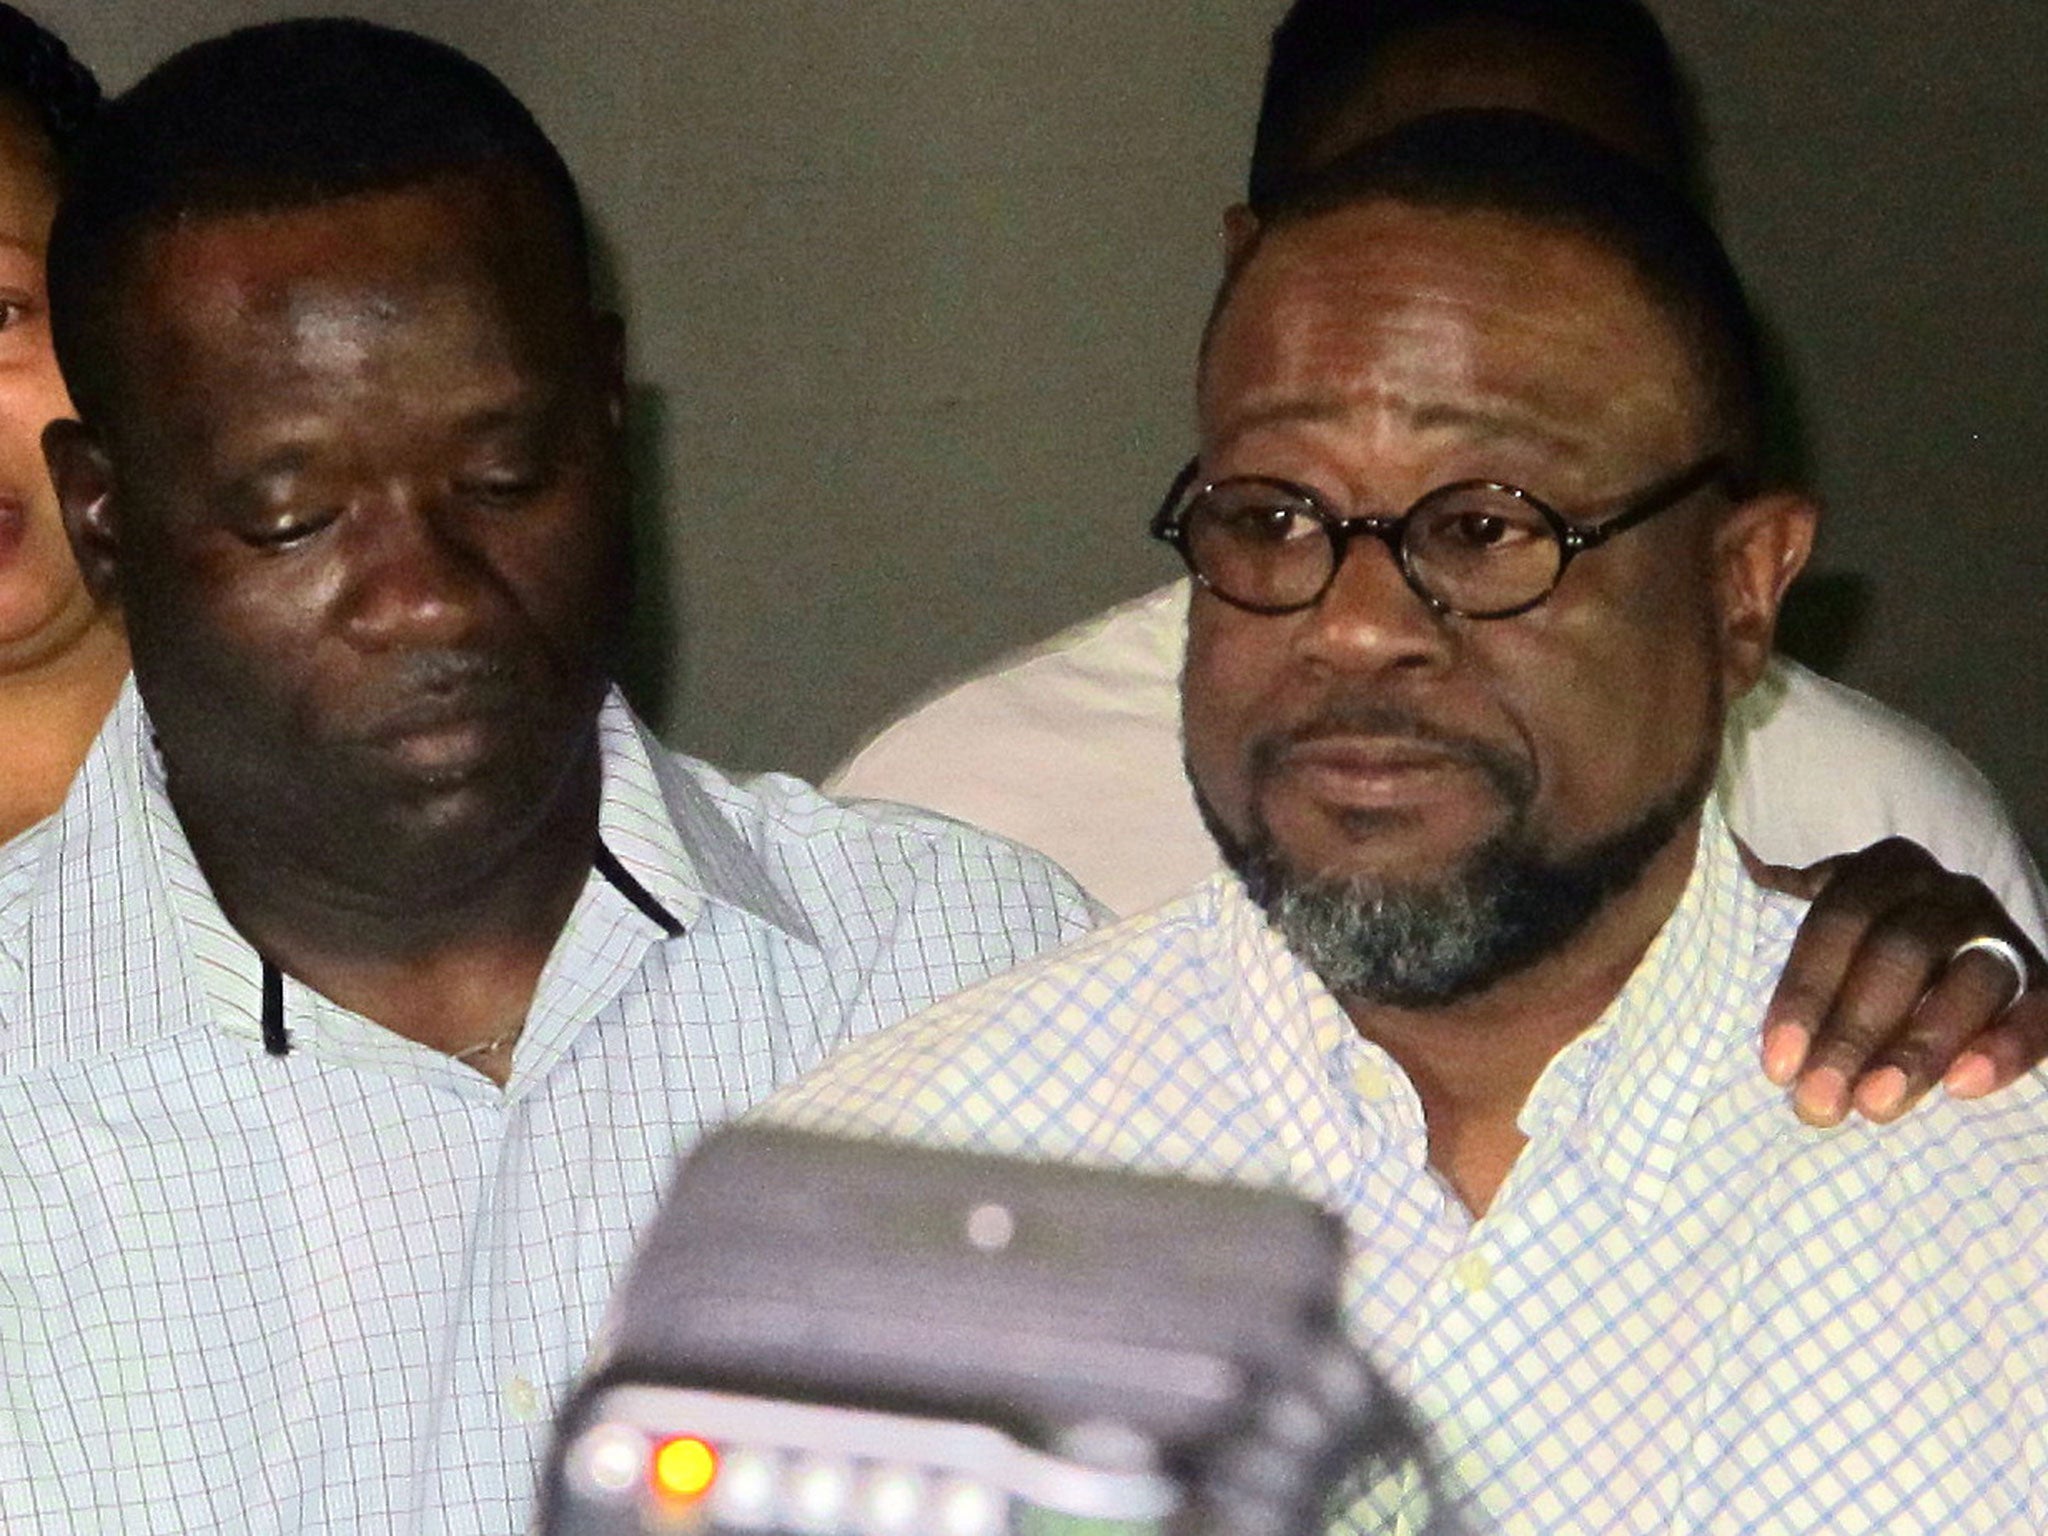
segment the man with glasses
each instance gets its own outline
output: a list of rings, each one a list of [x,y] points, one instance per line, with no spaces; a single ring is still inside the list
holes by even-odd
[[[1352,1244],[1348,1322],[1425,1417],[1473,1528],[1524,1531],[2018,1531],[2048,1521],[2048,1323],[2025,1301],[2048,1286],[2048,1087],[2033,1077],[1988,1104],[1937,1098],[1897,1124],[1819,1132],[1796,1124],[1754,1068],[1754,1036],[1802,911],[1752,882],[1711,792],[1727,709],[1767,664],[1779,601],[1810,550],[1813,506],[1767,478],[1754,322],[1713,233],[1662,180],[1570,131],[1518,114],[1453,114],[1413,123],[1340,162],[1277,205],[1225,285],[1198,369],[1198,464],[1158,519],[1196,575],[1182,693],[1187,763],[1203,816],[1232,875],[968,994],[844,1055],[770,1105],[771,1114],[819,1128],[1294,1187],[1342,1215]],[[1360,1487],[1353,1526],[1420,1529],[1412,1486]]]
[[[1189,586],[1180,581],[1091,619],[948,690],[878,733],[826,786],[838,794],[925,805],[1046,851],[1114,912],[1132,913],[1171,898],[1214,871],[1217,860],[1181,771],[1177,682],[1183,663]],[[1441,107],[1502,106],[1534,111],[1577,126],[1689,189],[1699,182],[1687,92],[1657,20],[1638,0],[1297,0],[1274,35],[1244,203],[1225,213],[1226,245],[1235,252],[1257,227],[1259,212],[1329,157],[1400,121]],[[1731,823],[1764,859],[1801,866],[1897,835],[1914,839],[1949,867],[1980,879],[2038,944],[2048,928],[2041,878],[1994,791],[1966,760],[1927,730],[1873,700],[1776,656],[1746,697],[1731,700],[1719,791]],[[1839,863],[1767,1037],[1767,1065],[1780,1083],[1804,1066],[1793,1101],[1803,1115],[1831,1123],[1851,1108],[1891,1114],[1941,1077],[1969,1031],[1948,1026],[1931,1048],[1927,1012],[1910,1022],[1923,983],[1997,1019],[2011,995],[2010,977],[1981,956],[1954,968],[1943,962],[1960,941],[2005,924],[1913,850],[1897,843]],[[2048,998],[2029,996],[1947,1079],[1952,1090],[1983,1091],[2016,1075],[2048,1049]],[[1807,962],[1865,957],[1830,1011],[1834,976],[1808,978]],[[1897,963],[1900,945],[1925,954],[1908,967]]]
[[[1467,480],[1436,487],[1396,517],[1344,517],[1314,490],[1285,480],[1255,476],[1200,483],[1198,458],[1185,466],[1152,524],[1152,535],[1174,545],[1200,586],[1246,611],[1277,616],[1315,607],[1334,582],[1352,538],[1364,534],[1385,544],[1412,590],[1435,612],[1477,619],[1507,618],[1529,611],[1549,596],[1572,558],[1715,484],[1736,485],[1729,459],[1716,455],[1648,489],[1596,524],[1574,524],[1527,491],[1488,480]]]

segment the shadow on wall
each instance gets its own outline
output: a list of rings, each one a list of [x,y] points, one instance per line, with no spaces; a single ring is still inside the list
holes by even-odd
[[[1844,571],[1822,571],[1803,576],[1790,591],[1779,614],[1776,649],[1824,676],[1837,676],[1861,641],[1871,603],[1871,581],[1861,574]]]
[[[1810,570],[1791,588],[1779,614],[1776,649],[1823,676],[1838,677],[1861,643],[1872,599],[1871,580],[1858,572]],[[1757,319],[1762,355],[1766,439],[1764,452],[1767,474],[1780,484],[1806,488],[1815,485],[1808,416],[1788,346],[1773,319],[1759,311]]]
[[[656,734],[665,738],[672,679],[678,670],[683,624],[670,571],[672,474],[667,458],[668,410],[666,391],[659,386],[637,381],[628,384],[624,425],[632,586],[616,680],[634,708]],[[623,316],[629,348],[633,327],[615,243],[585,207],[594,302]]]
[[[635,709],[658,736],[666,737],[670,721],[665,718],[683,642],[683,622],[670,573],[671,520],[669,503],[670,475],[665,453],[668,429],[666,392],[653,385],[633,384],[627,398],[626,449],[629,480],[628,512],[633,568],[632,604],[627,620],[617,680]]]

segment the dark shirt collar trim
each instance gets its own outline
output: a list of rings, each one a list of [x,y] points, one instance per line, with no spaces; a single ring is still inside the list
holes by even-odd
[[[655,898],[637,878],[623,866],[607,845],[601,839],[597,845],[592,867],[637,909],[660,927],[669,938],[681,937],[684,931],[684,924]]]
[[[661,928],[669,939],[681,937],[685,926],[632,875],[600,839],[593,860],[593,870],[620,892],[635,908]],[[261,1027],[264,1050],[270,1055],[281,1057],[290,1054],[291,1042],[284,1015],[282,972],[268,957],[261,957]]]

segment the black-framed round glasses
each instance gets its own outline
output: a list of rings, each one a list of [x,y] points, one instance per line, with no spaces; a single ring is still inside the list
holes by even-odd
[[[1240,477],[1198,484],[1199,460],[1191,460],[1176,478],[1150,527],[1151,534],[1176,548],[1195,579],[1218,597],[1250,612],[1277,615],[1313,607],[1332,586],[1352,539],[1364,534],[1385,544],[1407,583],[1434,611],[1475,619],[1507,618],[1529,611],[1549,597],[1573,559],[1716,483],[1733,490],[1731,465],[1716,454],[1629,497],[1621,509],[1596,524],[1573,523],[1521,488],[1485,480],[1463,480],[1430,490],[1398,517],[1344,517],[1308,487],[1274,477]]]

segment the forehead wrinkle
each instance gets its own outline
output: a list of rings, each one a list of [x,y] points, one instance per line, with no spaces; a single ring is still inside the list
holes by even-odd
[[[1373,416],[1419,435],[1454,435],[1477,447],[1510,444],[1534,448],[1565,462],[1585,457],[1590,447],[1583,435],[1508,401],[1424,399],[1390,386],[1346,392],[1323,390],[1297,394],[1283,388],[1249,394],[1248,403],[1217,424],[1220,436],[1239,437],[1292,426],[1341,427]]]

